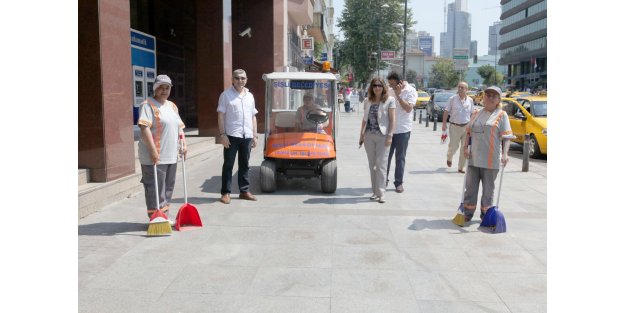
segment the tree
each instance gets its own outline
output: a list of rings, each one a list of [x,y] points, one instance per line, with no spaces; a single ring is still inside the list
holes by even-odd
[[[405,80],[416,85],[417,85],[417,72],[414,70],[409,69],[406,73],[406,77]]]
[[[376,59],[372,53],[378,51],[378,44],[377,35],[379,30],[379,40],[381,50],[398,51],[403,37],[403,28],[393,26],[394,23],[404,23],[404,0],[387,0],[388,8],[382,8],[380,1],[368,0],[345,0],[343,14],[337,20],[337,26],[341,28],[345,40],[339,45],[342,66],[351,65],[355,79],[364,84],[368,81],[371,75],[377,70]],[[408,8],[407,17],[407,25],[409,29],[415,23],[412,19],[412,11]],[[387,66],[380,61],[380,70]]]
[[[496,85],[500,85],[502,82],[504,77],[502,73],[497,72],[495,67],[491,65],[484,65],[478,68],[478,74],[482,77],[483,81],[483,84],[487,86]]]
[[[429,86],[436,88],[441,88],[450,89],[457,86],[458,83],[462,80],[464,80],[464,73],[456,71],[454,68],[454,64],[452,60],[444,58],[440,58],[432,67],[430,74],[430,79]]]

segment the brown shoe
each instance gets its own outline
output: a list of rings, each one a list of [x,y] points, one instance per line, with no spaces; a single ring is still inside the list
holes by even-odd
[[[397,193],[401,193],[405,191],[404,190],[403,185],[400,185],[396,187],[396,191]]]
[[[225,204],[229,204],[230,202],[230,194],[223,194],[220,199],[220,203],[221,202]]]
[[[242,192],[241,194],[240,192],[239,198],[242,199],[246,200],[257,201],[257,199],[252,193],[248,192]]]
[[[463,173],[464,175],[465,171],[463,169],[459,169],[458,171],[459,173]]]
[[[447,162],[447,166],[450,167],[452,166],[452,162],[448,160]]]

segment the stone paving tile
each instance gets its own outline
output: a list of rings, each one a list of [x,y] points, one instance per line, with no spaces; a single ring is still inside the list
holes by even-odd
[[[326,297],[288,297],[266,296],[249,296],[241,302],[239,313],[291,313],[295,312],[300,313],[330,313],[331,309],[330,298]]]
[[[258,271],[250,288],[249,295],[265,296],[324,297],[331,297],[332,278],[331,269],[300,268],[261,267]]]
[[[257,271],[256,267],[238,267],[218,266],[203,264],[194,264],[192,265],[187,265],[181,273],[168,286],[166,292],[215,294],[218,295],[224,294],[235,295],[245,295]]]
[[[418,303],[422,312],[435,313],[513,313],[506,305],[500,302],[484,302],[462,301],[443,301],[423,300],[419,300]]]
[[[371,269],[349,270],[333,269],[332,278],[332,296],[359,297],[359,298],[368,297],[396,297],[411,298],[413,294],[407,275],[404,271]]]
[[[334,245],[332,253],[332,267],[336,269],[400,269],[404,267],[400,253],[396,248],[385,245],[357,246],[346,246]]]
[[[416,300],[410,295],[402,297],[392,296],[382,296],[384,297],[370,295],[366,296],[343,296],[340,295],[332,297],[332,313],[377,313],[382,312],[405,313],[412,313],[429,312],[421,310]]]
[[[409,278],[417,300],[434,300],[463,301],[498,302],[500,300],[495,291],[481,273],[471,272],[439,272],[409,271],[406,276]]]
[[[483,276],[495,290],[502,300],[507,303],[547,303],[547,275],[545,274],[508,273],[484,273]]]

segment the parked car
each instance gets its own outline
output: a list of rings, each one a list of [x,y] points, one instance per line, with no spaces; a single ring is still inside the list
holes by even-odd
[[[430,100],[427,105],[426,109],[427,113],[427,117],[430,121],[434,121],[434,116],[437,115],[437,120],[442,122],[443,118],[443,112],[445,108],[450,97],[452,97],[456,93],[446,92],[438,92],[433,94]]]
[[[530,96],[516,99],[510,98],[502,98],[503,109],[508,113],[512,130],[515,137],[512,141],[522,144],[524,140],[524,134],[530,134],[530,156],[537,157],[547,153],[547,96]]]
[[[420,109],[425,108],[430,99],[430,95],[426,92],[422,91],[418,91],[417,94],[418,98],[416,103],[415,108]]]

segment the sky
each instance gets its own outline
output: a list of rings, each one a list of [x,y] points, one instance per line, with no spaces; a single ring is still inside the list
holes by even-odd
[[[412,29],[418,31],[428,31],[434,38],[434,51],[440,56],[440,33],[445,31],[444,26],[444,14],[443,10],[445,3],[449,4],[454,0],[408,0],[408,7],[412,9],[413,15],[413,20],[419,21]],[[484,55],[488,54],[488,27],[492,26],[493,22],[498,21],[501,14],[500,4],[500,0],[468,0],[468,11],[471,15],[471,40],[478,40],[478,55]],[[337,26],[337,19],[341,16],[344,5],[344,0],[333,0],[335,13],[334,28],[335,34],[339,34],[341,29]],[[338,37],[344,38],[340,35]]]

